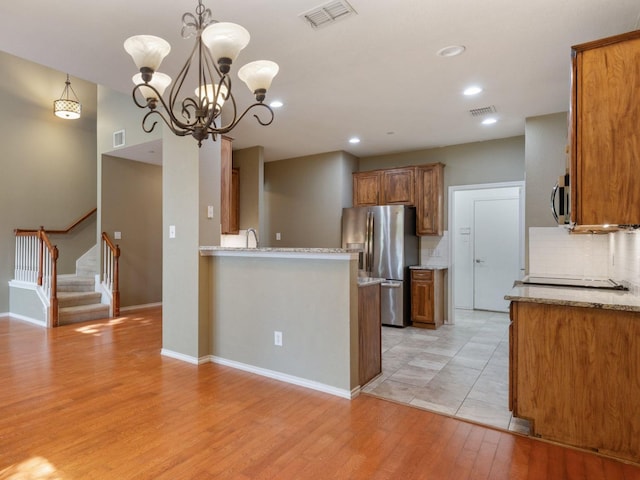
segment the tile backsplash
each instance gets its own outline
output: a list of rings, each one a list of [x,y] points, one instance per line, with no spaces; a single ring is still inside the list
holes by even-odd
[[[243,248],[247,246],[247,230],[239,230],[238,235],[224,234],[220,236],[221,240],[221,247]],[[254,236],[250,234],[248,241],[248,248],[256,248],[256,242]]]
[[[571,234],[563,227],[530,227],[529,232],[529,276],[548,276],[570,278],[584,278],[601,279],[610,277],[610,243],[608,235],[582,234]]]
[[[531,227],[529,231],[529,276],[547,276],[600,279],[605,278],[628,282],[633,292],[640,295],[640,231],[623,231],[606,234],[570,234],[564,227],[553,227],[545,228]]]
[[[448,267],[449,263],[449,235],[448,231],[444,231],[442,236],[420,236],[420,243],[419,262],[421,266],[439,267]]]

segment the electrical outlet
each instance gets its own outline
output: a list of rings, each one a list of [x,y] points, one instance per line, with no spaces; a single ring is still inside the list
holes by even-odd
[[[282,332],[278,331],[274,331],[274,345],[277,346],[282,346],[283,344]]]

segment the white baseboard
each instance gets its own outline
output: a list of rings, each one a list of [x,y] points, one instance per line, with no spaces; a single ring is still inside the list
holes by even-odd
[[[15,319],[30,323],[42,327],[47,327],[46,322],[40,320],[9,312],[9,313],[4,314],[0,314],[0,317],[10,317],[13,319]]]
[[[164,356],[186,362],[191,364],[198,365],[209,362],[207,358],[199,358],[177,352],[163,348],[161,350],[161,355]]]
[[[332,386],[302,378],[263,368],[234,361],[211,355],[198,358],[162,348],[161,355],[196,365],[200,365],[210,362],[226,366],[273,379],[300,386],[343,398],[351,400],[355,398],[360,394],[361,390],[360,386],[350,390],[340,389]]]
[[[125,307],[120,307],[120,312],[127,312],[140,310],[152,308],[161,307],[162,306],[162,302],[156,302],[158,303],[153,303],[137,305]]]
[[[360,386],[357,387],[350,391],[302,378],[242,363],[211,355],[205,358],[214,363],[234,368],[277,380],[315,390],[351,400],[359,395],[360,391]]]

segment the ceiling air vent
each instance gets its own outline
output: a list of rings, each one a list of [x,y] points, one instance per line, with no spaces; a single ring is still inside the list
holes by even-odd
[[[340,19],[342,19],[357,13],[349,3],[345,0],[340,0],[336,1],[332,1],[299,15],[303,20],[315,29],[329,25]]]
[[[484,116],[484,115],[496,113],[496,109],[495,106],[491,105],[492,106],[483,107],[469,110],[469,111],[473,117],[477,117]]]

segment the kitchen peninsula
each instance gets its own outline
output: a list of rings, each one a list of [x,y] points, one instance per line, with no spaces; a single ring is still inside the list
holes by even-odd
[[[309,248],[236,248],[203,246],[199,248],[200,255],[207,258],[209,309],[208,315],[211,361],[352,399],[359,391],[358,334],[358,255],[343,249]],[[282,345],[275,345],[278,335]]]

